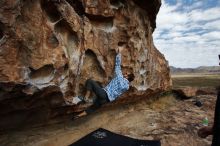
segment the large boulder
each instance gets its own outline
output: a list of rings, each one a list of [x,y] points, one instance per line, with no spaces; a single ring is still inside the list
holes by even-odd
[[[140,0],[0,0],[0,112],[1,119],[0,127],[14,127],[19,126],[23,123],[46,123],[52,118],[60,115],[64,115],[72,109],[71,112],[77,111],[79,106],[66,107],[64,101],[73,96],[81,94],[85,91],[84,86],[86,79],[92,78],[106,84],[113,76],[115,56],[118,45],[124,43],[128,45],[122,53],[122,70],[135,73],[135,79],[132,84],[131,90],[121,97],[129,101],[135,100],[135,97],[150,97],[152,93],[159,92],[168,89],[171,84],[169,69],[168,64],[164,57],[155,47],[153,41],[152,34],[156,26],[155,20],[161,4],[161,0],[152,0],[148,1]],[[120,99],[116,102],[120,103]]]

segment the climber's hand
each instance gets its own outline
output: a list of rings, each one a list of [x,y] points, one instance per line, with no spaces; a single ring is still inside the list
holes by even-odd
[[[203,127],[199,129],[198,132],[197,132],[199,137],[204,138],[205,138],[213,133],[213,127]]]

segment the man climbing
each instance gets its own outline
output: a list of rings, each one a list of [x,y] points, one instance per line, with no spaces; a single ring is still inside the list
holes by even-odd
[[[74,119],[79,117],[84,116],[93,112],[102,106],[103,104],[114,101],[116,99],[125,92],[129,89],[130,82],[134,80],[134,74],[132,73],[128,74],[127,72],[123,74],[121,68],[121,53],[124,48],[124,46],[119,46],[117,50],[117,53],[115,61],[115,65],[114,76],[113,78],[106,87],[102,88],[102,86],[95,81],[91,79],[89,79],[87,80],[85,85],[86,89],[86,93],[84,98],[86,102],[89,98],[92,91],[96,96],[93,102],[93,104],[84,111],[74,117]]]

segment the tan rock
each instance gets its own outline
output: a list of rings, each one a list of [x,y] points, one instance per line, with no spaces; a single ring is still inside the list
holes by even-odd
[[[25,115],[36,113],[40,115],[42,123],[55,116],[65,114],[67,108],[78,110],[78,107],[63,107],[64,99],[83,93],[84,89],[84,82],[91,77],[106,84],[112,77],[114,68],[114,60],[119,42],[127,43],[127,47],[122,53],[122,69],[129,71],[134,73],[136,77],[129,92],[123,95],[123,97],[132,101],[134,96],[140,97],[144,95],[148,96],[152,93],[156,93],[169,88],[171,84],[168,63],[160,52],[155,47],[153,42],[152,33],[156,26],[155,21],[157,13],[161,4],[160,0],[145,1],[107,0],[78,0],[74,1],[64,0],[57,1],[51,0],[19,1],[21,0],[10,1],[2,0],[0,3],[0,86],[1,91],[0,98],[0,103],[5,105],[0,108],[3,114],[9,114],[17,110],[22,110],[26,112],[25,114],[20,113],[22,118],[18,119],[15,113],[14,119],[23,122],[30,118]],[[10,91],[6,90],[8,85],[12,86]],[[18,101],[23,106],[17,106]],[[8,118],[1,123],[7,122]],[[43,113],[41,109],[46,109]],[[121,102],[126,100],[122,98]],[[11,107],[16,106],[16,108]]]

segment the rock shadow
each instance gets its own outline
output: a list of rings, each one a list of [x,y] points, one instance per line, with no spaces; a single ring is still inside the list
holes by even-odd
[[[43,11],[45,11],[46,14],[51,22],[55,22],[59,20],[61,17],[61,16],[55,5],[53,1],[43,0],[41,0],[41,7]]]
[[[0,41],[4,36],[4,27],[3,23],[0,22]]]
[[[92,50],[88,49],[87,49],[85,53],[85,57],[82,69],[83,71],[84,72],[89,73],[88,76],[100,78],[102,78],[102,79],[106,77],[106,73],[104,69],[102,68],[101,63],[98,59],[96,55]],[[92,73],[94,74],[91,74]]]
[[[67,0],[68,3],[73,7],[75,11],[79,16],[83,16],[85,13],[85,8],[84,8],[81,0]]]
[[[93,26],[97,28],[107,32],[111,32],[113,29],[113,21],[114,17],[105,17],[100,15],[96,15],[86,14],[86,16],[90,21]]]
[[[50,82],[54,77],[55,70],[53,66],[54,65],[46,65],[36,70],[32,68],[30,68],[31,73],[30,71],[29,76],[32,83],[39,84],[45,84]]]
[[[125,0],[110,0],[110,3],[112,7],[118,9],[125,6],[125,2],[126,4]]]

